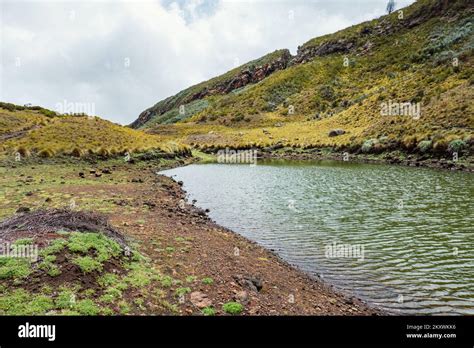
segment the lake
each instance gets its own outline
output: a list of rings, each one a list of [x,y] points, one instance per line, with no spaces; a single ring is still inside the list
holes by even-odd
[[[474,176],[468,173],[439,171],[433,169],[327,161],[310,162],[300,161],[271,160],[258,162],[256,166],[245,164],[196,164],[160,172],[183,182],[190,201],[196,198],[198,207],[210,209],[209,216],[218,223],[276,252],[280,257],[311,275],[322,279],[342,292],[354,295],[377,307],[398,314],[474,314],[474,220],[473,216]]]

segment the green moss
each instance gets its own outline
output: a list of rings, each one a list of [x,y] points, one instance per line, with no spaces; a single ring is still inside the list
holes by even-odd
[[[119,307],[120,313],[124,315],[129,314],[131,309],[130,310],[130,306],[126,301],[122,300],[124,301],[120,301],[118,305]]]
[[[115,274],[111,273],[107,273],[102,275],[98,278],[98,284],[104,287],[105,287],[109,286],[118,282],[118,276]]]
[[[53,240],[47,247],[39,251],[40,256],[45,256],[49,255],[56,254],[63,250],[67,243],[67,241],[66,240],[62,238],[58,238],[58,239]]]
[[[92,296],[97,292],[92,288],[88,288],[90,289],[85,289],[82,294],[82,296],[88,297]]]
[[[197,277],[195,276],[187,276],[186,278],[186,282],[188,283],[192,283],[196,281],[197,279]]]
[[[223,311],[229,314],[235,315],[239,314],[243,311],[243,307],[240,303],[234,302],[228,302],[223,305]]]
[[[185,295],[186,294],[191,292],[191,288],[187,287],[179,287],[181,288],[177,288],[175,292],[176,296],[180,297]]]
[[[204,284],[209,285],[213,284],[214,280],[212,278],[208,277],[204,278],[202,280],[203,285]]]
[[[53,289],[52,287],[48,285],[44,285],[41,290],[41,293],[45,295],[51,295],[53,293]]]
[[[0,257],[0,279],[24,278],[28,276],[32,272],[30,260],[25,258],[4,257]]]
[[[120,245],[116,242],[100,233],[90,233],[72,232],[67,245],[68,249],[73,252],[85,254],[89,252],[89,250],[95,250],[97,255],[96,257],[98,261],[103,262],[110,259],[111,257],[120,255],[121,249]]]
[[[76,302],[75,306],[74,304],[74,309],[82,315],[98,315],[100,312],[100,307],[90,299],[85,299],[77,301]]]
[[[55,300],[56,307],[62,309],[73,308],[75,305],[76,291],[73,289],[62,287]]]
[[[18,289],[6,293],[0,296],[0,314],[9,315],[43,315],[54,308],[54,304],[51,298],[45,295],[34,295],[22,289]]]
[[[85,273],[90,273],[94,271],[101,271],[103,267],[102,263],[89,256],[83,256],[81,257],[75,257],[71,262],[76,265],[80,267],[81,270]]]
[[[149,284],[154,278],[155,274],[152,269],[145,264],[139,263],[133,263],[129,272],[126,277],[122,280],[127,283],[133,287],[140,288],[145,286]]]
[[[100,300],[107,303],[111,303],[114,302],[122,297],[122,291],[114,287],[110,287],[105,290],[103,295],[100,298]]]
[[[215,314],[216,313],[214,308],[210,307],[206,307],[204,308],[203,308],[201,312],[202,312],[203,315],[208,316],[214,316]]]
[[[115,315],[114,314],[114,313],[113,309],[106,307],[102,308],[101,309],[100,315],[101,314],[107,316]]]
[[[22,245],[31,245],[33,242],[33,238],[22,238],[24,239],[19,239],[14,242],[13,245],[17,246]]]
[[[169,276],[165,275],[167,276],[163,276],[161,280],[161,285],[164,287],[171,287],[173,284],[173,278]]]
[[[39,265],[38,268],[44,270],[49,275],[52,277],[55,277],[61,274],[61,272],[58,266],[54,264],[55,260],[56,260],[56,256],[52,255],[47,255]]]

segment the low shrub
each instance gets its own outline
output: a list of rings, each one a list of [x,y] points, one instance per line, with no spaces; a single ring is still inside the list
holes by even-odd
[[[364,153],[368,153],[372,152],[374,146],[377,142],[377,140],[375,139],[367,139],[363,144],[361,148],[361,151]]]
[[[420,142],[419,142],[417,147],[420,152],[424,153],[429,152],[432,148],[432,141],[430,140],[424,140]]]
[[[46,149],[43,149],[38,152],[38,156],[42,158],[50,158],[54,156],[55,154],[56,153],[52,150],[48,148],[44,148]]]
[[[70,153],[71,156],[81,158],[79,157],[83,157],[85,153],[82,149],[76,148],[74,148]]]
[[[459,139],[458,139],[451,141],[448,146],[448,150],[450,153],[459,152],[466,148],[466,144],[463,140]]]
[[[243,310],[243,305],[237,302],[227,302],[229,303],[225,303],[222,308],[223,308],[224,312],[234,315],[240,314]]]

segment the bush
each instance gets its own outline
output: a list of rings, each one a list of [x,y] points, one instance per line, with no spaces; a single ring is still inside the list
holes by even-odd
[[[466,144],[463,140],[459,139],[455,139],[457,140],[454,140],[449,143],[448,150],[450,153],[459,152],[466,148]]]
[[[433,146],[433,149],[436,153],[441,154],[446,152],[448,147],[446,140],[442,139],[437,141],[436,141]]]
[[[372,151],[374,146],[377,142],[377,140],[375,139],[369,139],[364,142],[361,148],[361,151],[365,153],[369,153]]]
[[[214,316],[215,314],[215,310],[211,307],[206,307],[202,309],[202,311],[203,315],[208,316]]]
[[[430,149],[431,151],[432,145],[432,141],[430,140],[426,140],[419,142],[417,148],[418,146],[419,151],[423,153],[429,152]]]
[[[18,147],[20,148],[17,148],[16,152],[20,154],[23,157],[29,157],[31,154],[29,150],[22,146]]]
[[[103,147],[101,148],[97,151],[97,153],[98,155],[105,158],[110,157],[111,153],[112,152],[108,149]]]
[[[202,283],[206,285],[210,285],[214,283],[212,282],[214,282],[212,278],[208,277],[202,279]]]
[[[222,308],[223,308],[224,312],[234,315],[239,314],[243,311],[243,307],[240,303],[234,302],[227,302],[229,303],[225,303]]]
[[[55,154],[53,150],[49,149],[43,149],[38,152],[38,156],[42,158],[50,158],[54,156]]]
[[[78,148],[74,148],[71,152],[70,155],[74,157],[78,157],[78,158],[83,156],[84,155],[84,151]]]
[[[415,136],[407,136],[403,139],[402,143],[405,149],[409,151],[411,151],[415,149],[417,144],[417,140]]]

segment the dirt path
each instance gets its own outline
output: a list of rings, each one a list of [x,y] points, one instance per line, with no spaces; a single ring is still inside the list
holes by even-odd
[[[4,141],[16,138],[20,138],[22,137],[29,132],[33,130],[41,128],[42,127],[38,125],[34,125],[34,126],[18,131],[2,134],[0,134],[0,141]]]

